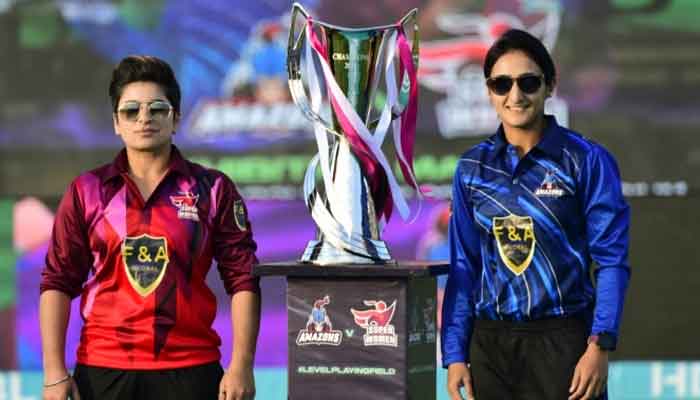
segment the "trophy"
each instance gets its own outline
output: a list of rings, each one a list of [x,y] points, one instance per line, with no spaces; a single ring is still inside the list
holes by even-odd
[[[290,90],[293,100],[313,124],[318,150],[308,166],[304,180],[304,200],[318,228],[318,237],[308,243],[300,261],[321,265],[346,264],[384,264],[392,261],[389,251],[379,235],[395,209],[405,221],[409,218],[410,210],[390,164],[381,147],[387,133],[392,129],[396,158],[405,182],[420,195],[413,170],[413,150],[415,135],[418,91],[417,80],[418,46],[417,10],[413,9],[396,24],[366,28],[344,28],[315,20],[296,2],[292,10],[287,63]],[[382,75],[386,89],[377,97]],[[319,186],[316,179],[320,168],[320,173]],[[375,107],[384,98],[383,106]],[[408,39],[406,31],[412,34]]]

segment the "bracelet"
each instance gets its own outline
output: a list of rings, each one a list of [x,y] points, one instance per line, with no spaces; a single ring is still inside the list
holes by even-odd
[[[71,379],[71,375],[69,374],[64,377],[54,382],[47,384],[43,384],[44,388],[52,387],[58,385],[67,381]]]

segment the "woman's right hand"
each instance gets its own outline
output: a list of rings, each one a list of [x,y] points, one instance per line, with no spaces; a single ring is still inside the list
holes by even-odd
[[[467,399],[474,399],[473,390],[471,380],[471,375],[469,366],[463,362],[449,364],[448,368],[447,389],[451,400],[464,400],[460,392],[460,388],[464,387],[467,395]]]
[[[69,377],[69,379],[65,381],[55,385],[43,388],[43,393],[42,400],[80,400],[79,392],[76,384],[72,377]],[[52,379],[46,379],[46,383],[54,382],[69,374],[67,372],[63,375],[57,374],[46,374],[46,377]]]

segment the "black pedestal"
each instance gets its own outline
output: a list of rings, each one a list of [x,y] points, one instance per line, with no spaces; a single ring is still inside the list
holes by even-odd
[[[289,358],[288,367],[288,399],[368,399],[435,399],[436,359],[436,275],[447,273],[448,263],[411,261],[385,265],[318,266],[293,262],[257,265],[254,269],[255,276],[283,275],[287,277],[287,297]]]

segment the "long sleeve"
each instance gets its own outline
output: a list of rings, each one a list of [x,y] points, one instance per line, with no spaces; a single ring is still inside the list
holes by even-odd
[[[74,181],[63,196],[56,213],[50,242],[45,261],[45,266],[41,274],[40,293],[49,290],[56,290],[66,293],[71,299],[80,295],[83,285],[87,278],[93,262],[92,255],[89,244],[77,183]]]
[[[474,304],[473,294],[481,268],[480,244],[479,233],[475,224],[470,203],[465,193],[465,186],[464,177],[459,164],[453,180],[453,194],[452,213],[449,226],[448,238],[450,249],[450,266],[443,304],[442,313],[441,343],[442,349],[443,367],[447,368],[451,364],[457,362],[469,362],[469,344],[473,330]]]
[[[216,200],[218,211],[214,229],[214,257],[217,262],[219,272],[227,292],[231,295],[238,291],[245,290],[259,292],[259,279],[253,277],[251,273],[253,265],[257,263],[255,253],[257,246],[253,239],[252,228],[247,216],[247,210],[241,197],[236,190],[234,184],[228,177],[222,176]]]
[[[591,334],[610,333],[617,341],[625,296],[630,276],[628,261],[630,211],[622,193],[620,176],[615,160],[606,150],[599,146],[594,146],[589,153],[582,171],[583,200],[586,223],[587,241],[591,257],[597,265],[594,274],[596,281],[596,300]]]

